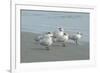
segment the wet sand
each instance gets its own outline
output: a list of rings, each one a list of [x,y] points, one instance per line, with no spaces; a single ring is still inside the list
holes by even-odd
[[[44,47],[40,45],[35,41],[34,42],[34,38],[38,35],[37,34],[29,32],[21,32],[21,63],[25,63],[38,62],[42,62],[57,61],[67,61],[71,60],[69,61],[78,60],[88,60],[89,58],[89,42],[80,41],[79,44],[80,45],[75,45],[75,43],[71,42],[67,42],[66,45],[66,47],[62,47],[60,43],[54,43],[50,48],[50,50],[46,50],[45,47]]]

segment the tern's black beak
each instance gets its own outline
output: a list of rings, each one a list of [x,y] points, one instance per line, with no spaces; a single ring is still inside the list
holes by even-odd
[[[58,28],[60,32],[61,30],[62,32],[62,28]]]

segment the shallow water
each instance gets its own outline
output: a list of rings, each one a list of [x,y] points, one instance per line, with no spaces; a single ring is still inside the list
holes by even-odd
[[[76,32],[78,31],[82,33],[83,34],[83,38],[80,40],[85,41],[89,41],[89,13],[72,12],[61,12],[45,11],[36,11],[32,10],[34,11],[30,10],[21,10],[21,31],[27,32],[40,33],[51,31],[55,31],[55,30],[58,26],[63,27],[66,32],[68,31],[69,32]]]
[[[89,60],[89,42],[87,42],[79,41],[79,45],[75,45],[75,43],[73,43],[67,42],[65,47],[62,47],[61,43],[54,43],[52,44],[54,45],[50,46],[50,50],[48,50],[50,51],[46,50],[45,46],[43,46],[39,45],[35,40],[34,42],[34,38],[38,35],[33,33],[27,32],[21,32],[21,63],[26,63],[37,62],[41,62],[56,61],[66,61],[71,60],[69,61],[78,60]]]

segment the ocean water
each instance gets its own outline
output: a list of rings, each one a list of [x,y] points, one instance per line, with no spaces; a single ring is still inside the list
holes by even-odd
[[[58,26],[59,27],[65,28],[63,29],[67,32],[81,32],[83,35],[82,41],[89,41],[89,19],[90,15],[89,13],[75,12],[64,12],[58,11],[60,12],[52,11],[48,11],[32,10],[21,10],[21,32],[29,32],[38,33],[42,33],[50,31],[52,32],[56,30]]]

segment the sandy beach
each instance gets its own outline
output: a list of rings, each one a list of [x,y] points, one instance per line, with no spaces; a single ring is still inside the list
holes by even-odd
[[[70,61],[77,60],[88,60],[89,58],[89,42],[81,41],[80,40],[80,45],[76,45],[73,43],[68,42],[66,43],[66,47],[62,47],[60,43],[56,43],[51,46],[49,51],[45,49],[46,48],[40,45],[35,41],[34,42],[34,38],[38,35],[37,34],[29,32],[21,32],[21,63],[26,63],[37,62],[41,62],[56,61],[67,61],[72,60]]]

